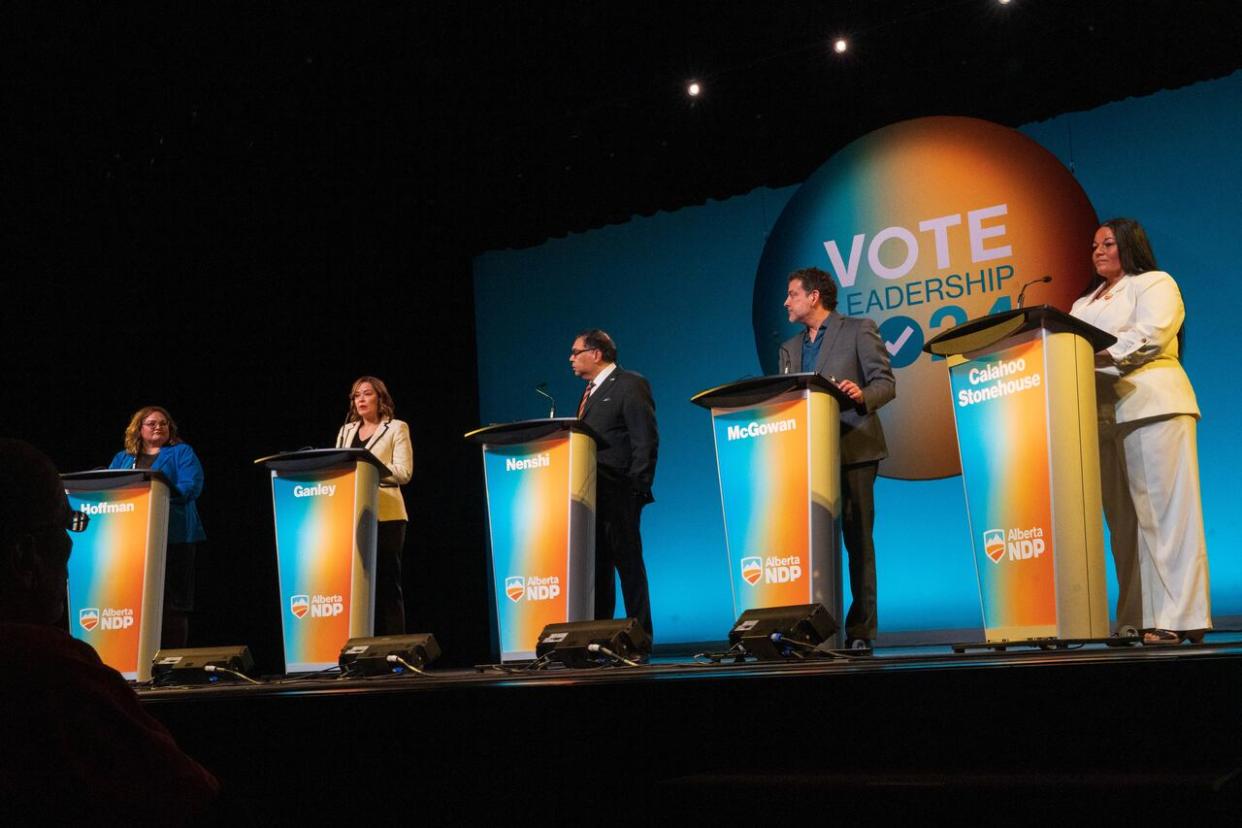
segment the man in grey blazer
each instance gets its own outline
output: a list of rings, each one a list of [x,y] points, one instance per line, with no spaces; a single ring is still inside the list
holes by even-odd
[[[789,274],[786,307],[790,321],[805,326],[805,331],[781,344],[778,362],[782,373],[815,372],[835,383],[855,404],[842,406],[840,440],[841,476],[841,526],[849,563],[849,576],[853,600],[845,622],[848,647],[870,651],[877,629],[877,600],[874,540],[874,487],[879,461],[888,456],[878,409],[895,397],[895,381],[888,354],[873,320],[843,316],[836,312],[837,285],[830,275],[818,268],[805,268]]]

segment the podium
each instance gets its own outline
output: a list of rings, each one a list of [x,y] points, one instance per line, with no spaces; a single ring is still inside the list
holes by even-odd
[[[72,553],[68,564],[68,615],[71,635],[93,646],[103,662],[130,680],[149,681],[152,660],[160,646],[170,486],[164,475],[148,469],[87,471],[60,475],[71,507],[90,516],[86,530],[74,536]]]
[[[594,566],[597,433],[575,418],[550,418],[487,426],[467,433],[464,438],[482,447],[490,548],[489,588],[495,615],[493,628],[501,662],[534,659],[539,634],[546,625],[594,619]]]
[[[816,373],[793,373],[748,379],[704,390],[690,400],[711,411],[735,618],[750,609],[819,603],[825,607],[838,624],[843,624],[839,528],[840,510],[840,407],[845,395]]]
[[[1040,306],[995,314],[961,324],[928,341],[923,350],[946,357],[984,625],[988,642],[1046,638],[1071,639],[1106,637],[1109,631],[1103,540],[1094,353],[1112,344],[1116,338],[1050,306]]]
[[[345,448],[307,450],[268,456],[254,461],[270,471],[273,502],[285,670],[289,673],[320,671],[337,665],[341,647],[352,637],[371,637],[373,630],[378,485],[387,468],[366,449]]]

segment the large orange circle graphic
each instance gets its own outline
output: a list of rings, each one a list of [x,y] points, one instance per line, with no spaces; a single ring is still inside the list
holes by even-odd
[[[921,351],[926,340],[958,323],[1014,307],[1023,284],[1047,275],[1053,280],[1028,287],[1026,305],[1049,304],[1066,311],[1091,277],[1089,246],[1098,221],[1094,210],[1072,173],[1050,152],[1014,129],[966,117],[928,117],[895,124],[865,135],[837,153],[799,188],[780,216],[765,245],[755,283],[753,313],[756,347],[765,373],[776,373],[778,344],[798,332],[783,308],[788,273],[812,265],[831,273],[839,286],[838,313],[875,319],[890,355],[897,382],[897,398],[880,411],[889,449],[880,474],[901,479],[932,479],[960,474],[946,362]]]

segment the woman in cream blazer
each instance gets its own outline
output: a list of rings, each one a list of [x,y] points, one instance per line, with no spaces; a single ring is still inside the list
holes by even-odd
[[[1118,342],[1096,355],[1097,396],[1100,415],[1100,452],[1102,495],[1119,585],[1117,628],[1143,630],[1145,644],[1176,644],[1187,639],[1197,643],[1211,626],[1208,570],[1198,471],[1196,426],[1200,414],[1195,395],[1180,359],[1179,335],[1185,314],[1180,292],[1170,274],[1158,270],[1143,227],[1132,219],[1112,219],[1098,229],[1093,245],[1093,263],[1100,279],[1072,307],[1071,314],[1116,336]]]
[[[402,557],[408,516],[399,486],[409,483],[412,473],[412,446],[407,423],[394,418],[395,407],[385,384],[376,377],[362,376],[351,386],[348,416],[336,439],[337,448],[366,448],[387,467],[389,474],[381,478],[378,500],[378,515],[376,579],[375,635],[392,635],[405,633],[405,616],[401,580]]]

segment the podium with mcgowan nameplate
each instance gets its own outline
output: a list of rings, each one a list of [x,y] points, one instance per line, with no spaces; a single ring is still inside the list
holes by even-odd
[[[489,587],[493,617],[493,647],[502,661],[533,660],[540,633],[547,624],[592,620],[594,613],[594,574],[596,471],[596,433],[577,418],[550,418],[487,426],[465,434],[466,439],[482,447],[490,547]]]
[[[1109,624],[1104,560],[1094,353],[1116,341],[1112,336],[1051,307],[1041,306],[999,313],[966,322],[928,341],[924,350],[946,358],[985,631],[988,642],[1040,639],[1082,639],[1108,636]]]
[[[320,671],[337,665],[341,648],[351,638],[373,635],[378,486],[381,476],[388,474],[387,468],[366,449],[342,448],[305,450],[264,457],[254,461],[270,471],[273,502],[285,671],[291,673]]]
[[[60,476],[71,507],[90,516],[86,530],[75,536],[68,566],[68,609],[71,635],[91,645],[103,661],[130,680],[147,681],[151,678],[151,662],[160,644],[170,486],[164,474],[142,469],[84,471]]]
[[[726,549],[735,618],[746,610],[821,603],[839,626],[842,622],[842,574],[839,535],[840,502],[840,406],[845,396],[832,384],[816,373],[791,373],[742,380],[699,392],[690,400],[711,411],[725,531]],[[840,646],[843,632],[838,628],[835,643]]]

